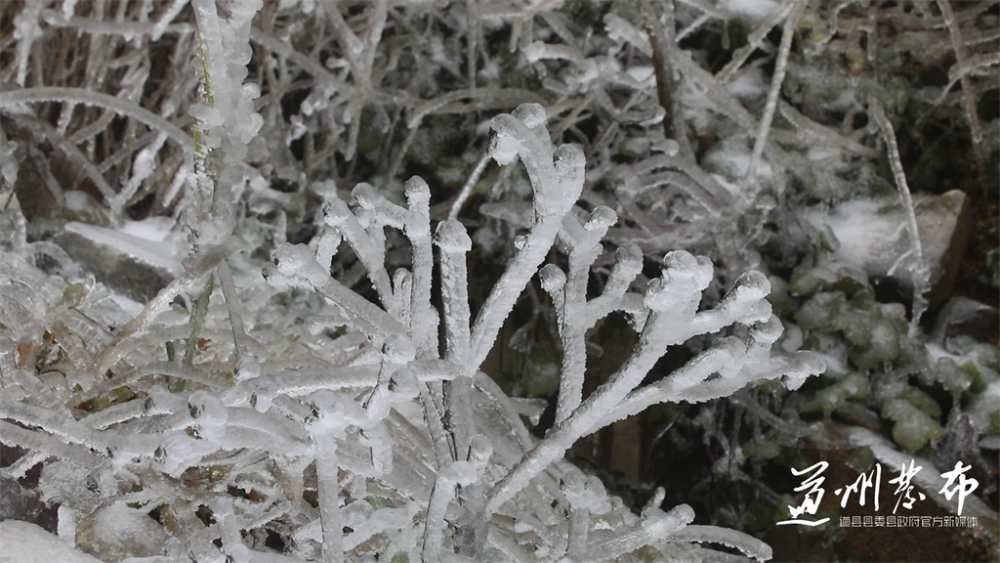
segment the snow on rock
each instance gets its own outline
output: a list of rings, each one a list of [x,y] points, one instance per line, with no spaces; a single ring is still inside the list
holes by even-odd
[[[937,341],[942,342],[950,336],[961,334],[970,335],[981,341],[987,341],[991,332],[1000,322],[1000,309],[962,296],[954,296],[941,308],[930,336]]]
[[[169,536],[164,528],[143,511],[131,508],[122,503],[117,503],[97,510],[94,514],[79,524],[76,534],[77,545],[85,551],[99,555],[106,560],[118,561],[130,557],[145,557],[161,555]],[[59,558],[51,561],[61,561]]]
[[[815,207],[803,215],[820,232],[828,225],[841,245],[833,257],[840,262],[859,266],[874,280],[892,280],[904,294],[911,296],[913,289],[909,266],[910,243],[905,226],[905,214],[897,197],[882,199],[869,199],[857,198],[839,204],[831,209]],[[970,221],[961,220],[969,211],[964,193],[957,189],[938,196],[914,195],[913,200],[923,255],[930,270],[931,291],[928,296],[931,308],[940,305],[943,298],[949,294],[958,272],[958,266],[968,241]]]
[[[82,223],[72,222],[66,224],[64,232],[54,239],[72,258],[93,274],[98,281],[134,300],[144,303],[150,300],[182,271],[181,265],[171,255],[168,244],[138,237],[128,233]],[[157,230],[148,226],[136,227],[134,232],[150,236]]]
[[[32,523],[15,520],[4,520],[0,525],[0,563],[101,563],[100,560],[74,549],[54,535]]]

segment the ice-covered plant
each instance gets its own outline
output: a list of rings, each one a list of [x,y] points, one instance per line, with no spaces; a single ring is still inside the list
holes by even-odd
[[[710,452],[712,477],[754,484],[752,503],[782,500],[758,472],[765,460],[794,463],[803,436],[824,447],[811,420],[888,421],[899,446],[975,460],[979,432],[996,433],[995,350],[956,341],[945,345],[977,359],[946,355],[929,371],[915,320],[908,335],[902,306],[876,303],[866,280],[816,261],[797,234],[799,207],[807,200],[833,204],[883,184],[875,165],[883,142],[903,200],[917,137],[942,115],[968,122],[981,175],[995,154],[997,123],[971,109],[989,100],[996,18],[990,3],[710,2],[423,3],[274,0],[111,2],[42,1],[0,4],[11,35],[0,44],[0,431],[3,486],[21,479],[35,487],[10,489],[56,508],[61,539],[109,560],[174,561],[410,560],[577,561],[721,557],[693,545],[716,541],[764,558],[767,546],[726,529],[692,525],[693,512],[666,481],[639,517],[563,458],[575,441],[653,404],[670,417],[652,443],[697,428]],[[132,228],[131,219],[155,217],[187,230],[193,250],[168,286],[146,303],[129,303],[83,272],[102,269],[75,262],[51,239],[69,220]],[[509,345],[502,328],[525,293],[531,298],[534,326],[550,328],[547,367],[559,378],[553,427],[538,439],[520,421],[540,415],[539,401],[507,397],[487,374],[489,351]],[[628,319],[636,345],[588,392],[598,327],[610,316]],[[485,242],[498,233],[509,236],[506,260],[484,304],[478,300]],[[851,368],[801,392],[786,392],[823,365],[807,347]],[[760,531],[775,520],[765,513],[756,529],[741,506],[730,519],[714,505],[708,523]],[[954,59],[947,88],[930,87],[923,70]],[[944,424],[940,396],[924,392],[940,382],[958,405]],[[913,272],[921,273],[913,228]],[[768,275],[742,272],[760,263]]]
[[[83,285],[60,290],[60,282],[25,303],[41,310],[27,314],[53,327],[61,345],[42,354],[71,350],[77,365],[87,365],[90,354],[113,371],[111,379],[87,379],[78,368],[48,383],[53,390],[40,393],[12,340],[5,350],[4,437],[28,451],[6,474],[17,476],[41,457],[55,457],[43,467],[41,487],[46,498],[60,501],[60,530],[93,550],[98,538],[121,542],[130,555],[154,555],[143,538],[116,536],[104,521],[142,522],[153,509],[163,523],[152,536],[166,541],[166,555],[204,561],[361,560],[365,554],[435,561],[480,559],[498,551],[514,559],[609,561],[645,546],[691,549],[690,542],[721,542],[764,560],[769,548],[748,536],[718,528],[691,525],[693,511],[684,505],[662,512],[654,501],[636,518],[560,459],[575,440],[658,401],[701,401],[724,396],[758,380],[785,377],[792,388],[823,367],[817,356],[806,353],[770,358],[769,347],[781,330],[767,303],[768,283],[761,274],[747,273],[715,310],[698,311],[699,296],[711,278],[711,263],[681,251],[665,257],[662,274],[639,295],[628,290],[638,270],[638,251],[623,247],[604,293],[588,302],[578,279],[597,255],[601,234],[616,219],[609,209],[599,208],[581,221],[573,207],[582,185],[583,156],[574,145],[551,148],[541,105],[526,105],[495,119],[491,155],[501,162],[524,161],[535,192],[532,229],[517,240],[518,251],[473,320],[468,306],[465,255],[472,243],[459,222],[442,220],[431,234],[428,186],[417,177],[406,183],[407,206],[394,205],[364,183],[354,190],[355,210],[333,197],[324,207],[326,225],[312,246],[286,244],[278,248],[264,275],[276,289],[308,288],[327,302],[312,305],[300,343],[278,337],[264,326],[288,321],[280,303],[256,301],[251,335],[263,362],[237,362],[229,380],[205,362],[195,365],[154,359],[138,347],[184,337],[183,313],[155,312],[145,333],[72,346],[74,333],[55,328],[95,314],[102,302]],[[559,305],[565,359],[559,421],[543,440],[531,439],[510,400],[479,369],[515,299],[559,238],[570,253],[569,276],[552,264],[541,269],[543,284]],[[641,337],[630,359],[597,391],[585,399],[579,390],[585,363],[582,328],[615,310],[628,313]],[[697,334],[718,332],[736,323],[750,327],[743,338],[726,336],[668,378],[643,388],[640,380],[667,348]],[[329,263],[340,242],[345,240],[367,269],[379,303],[365,299],[329,276]],[[16,298],[42,274],[18,258],[26,243],[15,238],[5,260],[9,282],[4,294]],[[384,259],[386,229],[402,230],[412,249],[412,268],[387,272]],[[202,338],[218,339],[219,359],[236,350],[221,333],[232,320],[226,309],[208,304]],[[184,274],[189,282],[203,277],[224,254],[217,251]],[[267,533],[281,537],[282,555],[263,547]],[[182,390],[162,386],[163,375],[188,381]],[[79,401],[93,411],[72,415],[64,405]],[[441,310],[432,305],[433,286],[441,286]],[[433,283],[435,246],[440,282]],[[73,482],[90,484],[85,489],[66,489]]]
[[[234,193],[245,181],[242,167],[247,155],[247,145],[256,135],[263,123],[263,118],[254,111],[254,100],[260,96],[260,87],[253,81],[244,82],[252,53],[249,42],[251,20],[263,5],[261,0],[238,1],[227,3],[228,17],[221,17],[213,0],[194,0],[192,4],[198,25],[198,37],[203,77],[204,102],[192,106],[189,113],[196,118],[195,136],[196,152],[194,181],[201,204],[196,206],[200,216],[191,220],[192,227],[204,232],[198,232],[199,244],[210,244],[233,231],[235,226]]]
[[[781,330],[764,299],[769,287],[762,274],[748,273],[715,310],[698,312],[699,295],[711,279],[711,263],[680,251],[665,257],[662,277],[650,283],[643,295],[627,292],[641,265],[637,249],[623,246],[603,295],[586,301],[586,274],[599,253],[602,234],[616,219],[612,210],[599,207],[583,222],[571,210],[582,186],[583,158],[572,144],[552,149],[545,126],[544,108],[525,104],[512,114],[494,118],[491,156],[504,165],[521,156],[534,189],[532,228],[517,240],[518,251],[474,320],[470,319],[464,255],[472,246],[463,226],[454,221],[440,222],[433,241],[440,253],[443,349],[438,353],[437,314],[431,305],[431,237],[426,205],[430,195],[426,184],[417,177],[406,183],[407,207],[395,206],[364,183],[352,192],[359,205],[353,213],[340,199],[329,202],[325,210],[327,228],[313,251],[292,244],[279,248],[265,274],[271,284],[281,288],[296,286],[315,290],[340,309],[347,325],[364,332],[373,349],[384,352],[369,359],[379,364],[381,382],[415,363],[425,417],[435,445],[439,472],[426,516],[423,552],[425,560],[437,558],[447,499],[457,497],[453,540],[458,552],[471,557],[480,554],[491,522],[498,514],[523,519],[517,496],[579,438],[654,403],[673,400],[703,401],[727,395],[754,381],[787,376],[790,388],[796,388],[806,376],[822,371],[822,362],[808,353],[771,359],[768,350]],[[505,471],[486,471],[491,429],[478,427],[472,413],[472,381],[516,298],[558,237],[570,251],[570,277],[551,264],[541,270],[542,284],[553,296],[559,312],[564,358],[556,428]],[[612,311],[626,311],[641,336],[632,357],[599,390],[584,401],[581,392],[586,360],[583,338],[587,328]],[[725,337],[676,373],[655,385],[639,387],[643,377],[669,346],[683,343],[693,335],[718,332],[735,322],[752,327],[746,340]],[[689,509],[675,509],[668,526],[653,506],[640,524],[610,545],[599,547],[549,545],[551,556],[568,549],[576,553],[602,553],[597,559],[611,558],[649,543],[661,533],[678,531],[691,520]],[[366,267],[382,307],[353,294],[327,274],[331,251],[342,236]],[[385,268],[382,248],[387,226],[402,231],[413,247],[413,272],[399,269],[390,277]],[[324,387],[319,373],[308,388]],[[323,522],[324,529],[337,536],[337,526]]]

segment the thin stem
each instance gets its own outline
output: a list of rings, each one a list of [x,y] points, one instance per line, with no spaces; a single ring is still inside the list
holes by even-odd
[[[768,96],[763,117],[760,122],[751,159],[740,187],[740,191],[748,201],[752,201],[757,192],[755,179],[759,162],[765,147],[777,104],[780,91],[785,75],[793,37],[799,21],[805,6],[805,0],[796,0],[785,22],[775,70]]]
[[[228,261],[224,260],[216,269],[225,299],[233,334],[236,359],[237,363],[245,356],[247,351],[246,334],[243,322],[242,309]]]
[[[912,336],[919,331],[919,319],[928,307],[928,302],[924,295],[930,288],[928,271],[923,254],[912,199],[899,154],[893,127],[876,97],[870,96],[868,100],[869,110],[887,145],[888,158],[901,199],[906,217],[906,224],[911,244],[913,259],[911,270],[914,296],[910,331]]]
[[[477,161],[449,211],[448,220],[457,220],[462,208],[472,193],[479,179],[486,168],[490,159],[488,151],[484,147]]]
[[[978,110],[973,86],[968,73],[963,72],[960,77],[964,100],[965,112],[970,125],[972,136],[974,153],[976,158],[980,182],[985,194],[986,186],[986,174],[981,145],[983,134],[982,127],[978,114]],[[963,65],[968,55],[959,25],[951,6],[950,0],[937,0],[948,29],[950,38],[956,59],[956,65]]]
[[[107,108],[137,120],[153,128],[166,133],[168,137],[178,143],[189,154],[194,154],[194,144],[192,138],[179,128],[164,118],[138,105],[113,96],[81,88],[57,87],[38,87],[6,92],[0,98],[0,107],[7,107],[15,104],[54,101],[73,103],[79,103]]]

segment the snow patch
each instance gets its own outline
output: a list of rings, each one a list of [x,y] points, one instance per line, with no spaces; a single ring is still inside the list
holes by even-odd
[[[723,0],[722,7],[735,15],[745,17],[754,20],[762,20],[768,17],[781,6],[780,2],[773,0]]]
[[[181,264],[172,258],[169,254],[169,248],[164,246],[128,233],[75,222],[66,223],[65,230],[90,240],[116,249],[143,262],[168,271],[174,276],[180,275],[183,271]],[[151,231],[140,229],[144,234],[151,235]]]
[[[32,523],[15,520],[6,520],[0,523],[0,546],[4,546],[0,552],[0,563],[100,563],[100,560],[72,548],[57,537],[38,526]]]
[[[760,68],[754,68],[739,75],[732,81],[726,85],[726,89],[735,96],[742,98],[750,98],[760,96],[766,93],[769,88],[768,82],[765,78],[763,72]]]

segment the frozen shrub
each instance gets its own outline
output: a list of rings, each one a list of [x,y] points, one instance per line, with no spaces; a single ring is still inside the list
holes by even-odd
[[[858,193],[894,190],[910,209],[904,169],[925,121],[966,120],[974,142],[968,156],[983,177],[996,153],[997,121],[983,122],[973,109],[991,99],[996,18],[992,4],[911,3],[731,2],[402,3],[283,0],[104,2],[0,2],[8,38],[0,47],[0,437],[4,445],[3,484],[35,479],[34,501],[58,506],[58,535],[106,559],[226,561],[583,561],[723,558],[696,543],[722,543],[763,560],[768,546],[723,526],[759,531],[771,525],[776,492],[764,481],[762,463],[801,461],[801,438],[826,448],[818,430],[833,416],[885,427],[902,449],[941,449],[938,461],[977,452],[979,433],[997,433],[995,350],[973,354],[958,340],[940,342],[941,372],[929,372],[914,310],[909,328],[902,305],[877,303],[867,278],[824,259],[839,243],[830,231],[815,236],[797,217],[806,200],[834,206]],[[695,500],[661,488],[646,505],[631,508],[563,458],[576,441],[652,405],[664,420],[654,437],[712,448],[709,480],[753,489],[751,507],[709,507],[713,527],[693,525]],[[148,216],[164,221],[179,268],[174,279],[148,303],[129,302],[93,279],[52,239],[66,221],[86,221],[133,233]],[[545,401],[507,396],[483,371],[489,351],[508,345],[501,328],[524,295],[534,320],[514,330],[524,362],[542,376],[522,389],[553,396],[554,425],[542,439],[528,433],[521,416],[537,423]],[[627,319],[636,345],[587,392],[583,373],[594,366],[595,328],[610,316]],[[468,279],[486,249],[504,255],[480,305]],[[906,65],[944,70],[938,45],[949,44],[948,88],[933,86]],[[921,251],[911,224],[912,255],[898,266],[920,281]],[[801,393],[792,391],[828,362],[828,378]],[[945,161],[933,141],[917,169]],[[952,395],[951,416],[939,394],[925,391],[940,381]],[[885,445],[869,450],[884,463],[899,451]],[[658,371],[668,349],[687,359]],[[878,174],[887,153],[892,175],[892,183]],[[177,241],[186,234],[193,252],[182,257]]]
[[[0,405],[4,438],[28,452],[4,473],[15,478],[45,457],[40,487],[43,498],[60,501],[60,532],[70,538],[86,529],[88,538],[113,533],[95,508],[125,505],[156,511],[169,537],[165,555],[202,561],[360,560],[366,553],[435,561],[478,559],[497,550],[518,561],[531,552],[539,559],[611,560],[640,548],[675,543],[697,556],[689,542],[722,542],[761,560],[769,556],[766,544],[726,529],[691,525],[693,511],[684,505],[662,512],[654,501],[638,518],[608,499],[600,486],[560,459],[575,440],[661,400],[703,401],[724,396],[756,381],[784,377],[792,389],[823,367],[810,352],[770,358],[769,349],[781,330],[766,301],[768,282],[758,272],[745,275],[715,309],[698,312],[699,297],[713,276],[709,260],[678,251],[666,256],[661,274],[639,295],[628,290],[638,271],[637,250],[624,246],[603,294],[588,301],[579,284],[598,253],[600,237],[616,218],[611,210],[599,207],[582,223],[571,210],[582,186],[584,156],[572,145],[551,148],[543,107],[528,104],[495,119],[491,155],[501,162],[524,161],[535,192],[531,229],[517,240],[518,251],[474,319],[470,315],[465,254],[472,244],[460,222],[442,220],[432,232],[428,211],[429,189],[418,177],[406,182],[406,207],[394,204],[364,183],[353,190],[356,209],[333,197],[324,206],[325,225],[312,246],[286,244],[278,247],[264,273],[269,285],[284,292],[298,286],[321,295],[325,303],[306,300],[302,309],[251,296],[242,323],[254,329],[233,340],[234,307],[213,303],[210,284],[198,337],[213,342],[214,353],[195,364],[171,358],[172,343],[188,334],[184,313],[147,307],[142,329],[130,322],[115,335],[85,320],[103,314],[117,324],[122,317],[89,280],[72,287],[37,270],[23,258],[33,251],[14,229],[3,256],[6,327],[21,327],[4,340],[4,398]],[[558,425],[540,442],[530,437],[509,399],[478,371],[514,302],[558,238],[570,252],[569,274],[550,264],[541,270],[542,284],[560,306],[563,367]],[[628,313],[641,337],[632,357],[594,394],[582,398],[586,327],[616,309]],[[668,347],[736,323],[750,327],[746,338],[724,337],[667,379],[643,388],[640,381]],[[342,285],[327,272],[339,240],[346,241],[364,265],[377,295],[378,305]],[[225,248],[198,254],[187,270],[155,299],[198,285],[226,256]],[[412,268],[389,272],[385,265],[385,239],[389,229],[400,230],[412,246]],[[431,304],[434,245],[439,256],[441,310]],[[283,335],[297,310],[309,312],[295,342]],[[252,539],[272,534],[283,539],[281,556]],[[37,373],[27,358],[60,365]],[[443,324],[444,346],[438,346],[438,323]],[[88,483],[88,487],[66,490],[68,483]],[[344,327],[329,337],[322,327]],[[14,313],[34,322],[15,322]],[[198,517],[210,514],[210,527]]]

